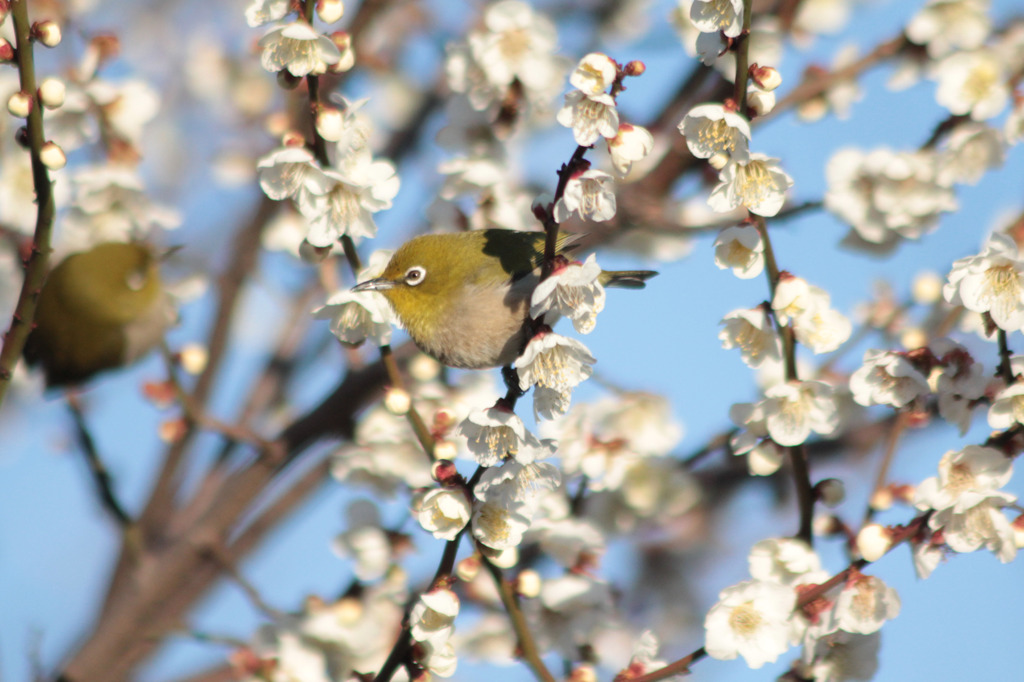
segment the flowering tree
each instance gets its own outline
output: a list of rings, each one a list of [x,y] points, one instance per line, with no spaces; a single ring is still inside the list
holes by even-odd
[[[476,677],[512,663],[508,679],[658,681],[736,658],[751,669],[773,664],[786,680],[870,680],[878,670],[881,628],[906,608],[880,560],[898,547],[920,578],[983,549],[1008,564],[1024,544],[1024,517],[1010,488],[1014,459],[1024,447],[1024,358],[1010,350],[1024,324],[1024,217],[1017,194],[990,190],[983,202],[1011,194],[1012,219],[983,227],[959,209],[962,194],[996,183],[1024,134],[1024,24],[998,3],[978,0],[903,2],[894,35],[876,36],[857,17],[881,11],[849,0],[683,0],[669,8],[641,2],[490,2],[454,9],[450,3],[265,0],[218,4],[0,0],[0,92],[11,115],[0,126],[0,304],[9,324],[0,353],[0,442],[14,443],[16,465],[82,474],[86,469],[38,457],[46,448],[85,454],[89,503],[105,520],[72,599],[88,605],[81,622],[18,622],[3,662],[24,679],[308,682]],[[38,373],[20,362],[53,263],[106,242],[141,242],[166,252],[160,280],[177,303],[180,321],[144,364],[45,401]],[[943,238],[960,219],[971,247],[914,279],[892,268],[892,287],[873,291],[859,270]],[[290,572],[262,570],[314,506],[345,518],[313,542],[338,554],[329,562],[300,557]],[[386,251],[422,232],[448,234],[495,228],[535,232],[536,238],[437,239],[444,272]],[[801,136],[867,110],[860,84],[884,72],[867,93],[899,110],[811,146]],[[752,524],[735,524],[737,499],[769,485],[777,504]],[[605,287],[643,288],[650,270],[604,271],[592,253],[666,269],[645,291],[607,295]],[[714,261],[720,284],[682,289],[674,263],[689,255],[685,268]],[[757,371],[756,397],[706,369],[737,362]],[[694,596],[698,564],[716,566],[717,600]],[[593,352],[559,320],[581,335],[621,339],[627,351]],[[33,651],[23,635],[28,627],[74,633]],[[647,365],[673,387],[665,396],[629,379]],[[315,573],[334,586],[286,603],[280,595],[307,590]],[[711,424],[683,450],[681,420]],[[712,383],[731,393],[687,413],[688,396],[716,396]],[[739,562],[721,545],[756,532]],[[72,305],[59,332],[70,337],[85,325]],[[822,35],[860,38],[860,54],[828,43]],[[904,479],[898,464],[911,457],[929,474]],[[52,527],[36,511],[23,523],[44,538]],[[89,526],[69,510],[57,522],[74,534]],[[479,301],[488,288],[506,296],[497,314]],[[827,231],[828,252],[794,242]],[[718,338],[724,354],[675,335]],[[110,474],[137,465],[133,486]],[[701,308],[718,320],[717,331],[699,324]],[[396,290],[430,292],[409,304]],[[225,584],[245,603],[224,601]]]

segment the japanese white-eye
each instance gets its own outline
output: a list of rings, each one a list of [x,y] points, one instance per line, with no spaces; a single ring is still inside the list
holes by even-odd
[[[528,338],[531,295],[539,283],[545,243],[545,233],[494,229],[418,236],[405,243],[393,255],[381,276],[358,284],[355,291],[377,291],[384,295],[413,340],[423,351],[445,364],[455,368],[478,369],[510,365],[521,353]],[[643,288],[645,280],[657,273],[650,271],[603,271],[599,279],[602,285],[612,287]],[[579,235],[561,235],[555,251],[560,255],[573,248]]]
[[[30,365],[42,365],[48,387],[81,384],[99,372],[132,364],[159,343],[165,331],[177,318],[171,299],[162,286],[159,269],[161,256],[145,243],[101,243],[87,251],[69,255],[51,271],[39,295],[34,326],[24,349],[24,356]]]

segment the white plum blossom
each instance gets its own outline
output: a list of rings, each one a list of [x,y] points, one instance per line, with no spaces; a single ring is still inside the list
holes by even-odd
[[[996,394],[988,412],[988,422],[990,427],[994,429],[1008,429],[1018,424],[1024,424],[1024,382],[1015,382]]]
[[[613,622],[615,612],[612,599],[612,588],[608,583],[586,574],[568,573],[545,581],[538,598],[542,607],[541,630],[556,651],[565,657],[573,656],[572,652],[578,652],[581,645],[594,641],[595,634]]]
[[[466,496],[461,490],[451,489],[435,489],[429,491],[415,500],[414,509],[417,519],[422,527],[436,538],[446,540],[453,540],[468,523],[472,513],[472,507]]]
[[[381,526],[377,507],[370,501],[363,499],[352,502],[346,511],[347,529],[333,540],[332,547],[337,555],[354,560],[353,573],[358,579],[368,581],[376,580],[385,574],[392,561],[392,548],[386,533]]]
[[[935,541],[936,536],[941,538],[943,534],[939,531],[923,541],[917,542],[912,542],[913,561],[916,575],[920,579],[927,579],[934,570],[946,557],[946,547],[943,541]]]
[[[586,347],[579,341],[550,332],[541,332],[534,336],[528,343],[523,353],[514,363],[519,375],[520,388],[525,390],[534,385],[545,387],[564,392],[570,390],[592,375],[592,365],[597,361]]]
[[[745,117],[721,104],[709,103],[693,107],[679,124],[679,131],[685,137],[688,149],[695,157],[709,159],[716,156],[723,156],[726,160],[735,158],[742,159],[746,158],[751,134],[750,124]]]
[[[973,408],[978,400],[987,394],[989,385],[991,381],[982,363],[975,361],[963,346],[947,339],[938,339],[933,341],[930,347],[934,355],[938,357],[941,364],[933,369],[929,377],[929,384],[938,397],[938,407],[940,416],[947,421],[958,426],[961,435],[965,434],[970,426]]]
[[[895,152],[884,147],[866,153],[858,149],[846,148],[835,152],[826,166],[827,189],[824,200],[826,208],[853,228],[855,236],[867,246],[875,245],[879,248],[893,248],[900,238],[916,239],[934,228],[941,213],[956,210],[957,204],[952,188],[939,182],[940,156],[935,151]]]
[[[832,616],[839,629],[846,632],[865,635],[878,631],[885,621],[897,617],[900,611],[901,603],[895,590],[876,577],[859,574],[853,580],[848,580],[836,599]]]
[[[756,669],[775,660],[789,648],[794,608],[796,604],[796,592],[791,588],[771,582],[753,580],[739,583],[722,591],[719,595],[719,600],[708,612],[704,624],[706,632],[705,649],[710,657],[722,660],[730,660],[742,655],[749,667]]]
[[[507,457],[524,464],[549,455],[553,449],[550,441],[542,441],[527,430],[521,419],[506,407],[501,405],[485,409],[477,409],[470,412],[468,417],[459,424],[453,433],[467,437],[468,448],[480,465],[486,467],[495,466]]]
[[[325,192],[329,184],[324,173],[317,164],[312,153],[302,146],[286,146],[277,149],[264,156],[258,161],[257,168],[261,188],[268,197],[274,200],[282,200],[293,197],[299,197],[304,194]]]
[[[741,225],[727,228],[720,233],[715,242],[715,263],[721,269],[727,269],[731,268],[734,275],[741,279],[750,279],[756,277],[762,273],[764,266],[764,245],[759,232],[756,227],[749,225]]]
[[[911,19],[906,28],[906,36],[915,43],[926,46],[929,56],[933,58],[941,57],[955,50],[972,50],[983,45],[991,30],[991,20],[988,14],[989,5],[988,0],[930,0]]]
[[[743,362],[752,368],[759,368],[768,358],[781,359],[781,342],[774,328],[772,320],[764,306],[759,306],[752,309],[737,309],[728,314],[719,322],[724,327],[719,333],[719,338],[722,343],[722,347],[727,349],[739,348]]]
[[[719,183],[714,187],[708,200],[708,205],[716,212],[725,213],[742,206],[754,214],[769,217],[776,215],[784,205],[786,192],[793,184],[792,178],[782,170],[778,160],[759,153],[751,153],[747,159],[732,158],[719,173]]]
[[[273,73],[286,70],[293,76],[300,77],[325,73],[328,67],[339,62],[341,55],[337,45],[328,37],[318,32],[304,21],[298,20],[291,23],[273,27],[259,40],[259,45],[262,50],[260,58],[263,68]]]
[[[959,514],[951,508],[938,511],[929,519],[929,526],[936,530],[941,529],[944,541],[952,550],[962,553],[969,553],[984,547],[995,554],[1001,562],[1008,563],[1016,557],[1017,546],[1014,528],[1002,510],[1003,504],[999,499],[989,498]]]
[[[957,126],[949,135],[939,161],[938,182],[949,185],[956,183],[975,185],[987,171],[1001,167],[1005,161],[1006,145],[1000,131],[982,123],[972,122]]]
[[[914,505],[921,511],[933,510],[940,511],[949,509],[960,514],[988,499],[994,499],[1009,504],[1016,500],[1014,496],[997,490],[1009,482],[1012,472],[1011,459],[995,448],[974,445],[970,445],[959,451],[949,451],[940,459],[938,476],[929,478],[916,487]]]
[[[1024,327],[1024,263],[1020,259],[1016,243],[1007,234],[993,233],[987,241],[983,250],[979,255],[962,258],[954,262],[948,282],[943,289],[944,298],[953,305],[961,305],[973,312],[988,313],[997,326],[1007,331],[1012,331]]]
[[[420,642],[423,649],[423,655],[418,661],[432,674],[444,678],[451,677],[455,673],[457,665],[457,658],[454,646],[450,640],[439,643],[428,639]]]
[[[780,324],[793,326],[797,341],[806,346],[816,354],[826,353],[835,350],[848,339],[852,331],[852,326],[848,318],[830,307],[830,295],[821,288],[811,285],[801,278],[788,275],[780,278],[772,303],[772,307]]]
[[[290,0],[253,0],[245,10],[246,21],[250,27],[254,27],[280,20],[286,16],[290,10]]]
[[[315,319],[329,319],[331,332],[343,343],[357,347],[368,339],[378,345],[385,345],[390,343],[392,328],[398,321],[386,299],[379,292],[365,291],[354,291],[349,289],[339,291],[330,296],[324,305],[312,311]],[[391,256],[391,250],[379,250],[371,254],[367,266],[357,274],[357,281],[362,282],[375,278],[382,273]]]
[[[567,183],[563,197],[554,206],[554,217],[557,222],[562,223],[569,219],[573,213],[578,213],[581,219],[599,222],[610,220],[616,214],[616,199],[613,176],[600,170],[590,169],[580,173],[574,174]]]
[[[321,247],[328,246],[344,235],[357,239],[363,237],[373,237],[376,233],[376,225],[373,219],[373,213],[390,208],[400,186],[400,181],[391,162],[384,160],[373,160],[368,151],[359,154],[339,171],[333,170],[324,171],[325,183],[310,193],[310,202],[298,203],[298,208],[309,221],[309,231],[306,238],[312,245]]]
[[[578,90],[573,90],[565,95],[565,103],[558,113],[556,119],[559,124],[572,129],[575,141],[581,146],[591,146],[601,137],[611,139],[618,135],[619,115],[612,97],[606,94],[600,94],[589,96]]]
[[[821,561],[816,552],[804,541],[793,538],[770,538],[758,542],[752,548],[748,558],[750,574],[755,580],[771,582],[786,586],[791,586],[821,582],[828,577],[822,570]]]
[[[829,384],[818,381],[797,381],[776,384],[765,391],[765,398],[762,403],[765,425],[768,433],[775,442],[784,446],[794,446],[804,443],[812,431],[826,436],[835,432],[839,424],[839,416],[832,388]]]
[[[735,38],[739,35],[743,27],[743,0],[694,0],[690,10],[690,18],[696,28],[702,32],[715,34],[722,33],[728,37]]]
[[[544,324],[553,326],[561,316],[570,318],[577,332],[584,334],[590,333],[596,324],[596,316],[604,309],[606,296],[604,288],[599,281],[601,270],[593,253],[583,262],[570,262],[563,265],[558,265],[549,277],[540,282],[533,291],[531,298],[530,316],[538,319],[543,315]]]
[[[460,609],[460,603],[456,594],[448,589],[440,588],[423,593],[411,612],[409,618],[411,629],[410,633],[413,639],[419,642],[428,641],[435,645],[440,645],[448,641],[454,630],[454,621]]]
[[[757,476],[768,476],[774,474],[781,466],[785,453],[783,448],[768,437],[762,403],[737,403],[730,407],[729,415],[732,422],[743,429],[730,438],[730,447],[733,453],[738,456],[746,455],[749,474]]]
[[[880,645],[880,632],[865,635],[853,634],[839,630],[806,643],[803,658],[797,673],[803,678],[815,680],[815,682],[867,682],[875,678],[879,665],[878,656]]]
[[[471,522],[473,536],[482,544],[492,549],[501,551],[517,547],[522,541],[524,535],[530,528],[532,515],[530,507],[526,502],[519,502],[506,499],[485,501],[477,500]]]
[[[474,488],[474,495],[477,500],[507,505],[515,503],[532,503],[545,491],[557,490],[561,482],[561,476],[558,467],[544,462],[534,462],[527,465],[509,459],[500,466],[487,468]]]
[[[1010,96],[1005,63],[999,54],[993,50],[981,49],[970,52],[957,52],[943,59],[936,67],[939,83],[936,93],[936,101],[955,115],[970,115],[973,120],[986,120],[999,114],[1008,103]]]
[[[651,133],[644,127],[627,123],[620,122],[616,136],[607,140],[608,149],[614,170],[621,179],[628,176],[632,167],[633,163],[641,161],[650,154],[654,146],[654,139]]]
[[[927,378],[911,361],[904,353],[871,349],[865,352],[862,366],[850,376],[850,387],[855,401],[863,406],[877,405],[890,405],[896,408],[901,408],[910,404],[918,398],[929,395],[930,389]]]
[[[618,70],[616,62],[605,54],[595,52],[585,55],[577,65],[570,77],[570,84],[588,97],[602,95],[615,81]]]
[[[569,516],[557,519],[546,518],[535,520],[530,529],[530,537],[539,539],[542,551],[568,570],[578,566],[583,562],[592,561],[594,557],[601,556],[605,550],[605,537],[593,521]]]

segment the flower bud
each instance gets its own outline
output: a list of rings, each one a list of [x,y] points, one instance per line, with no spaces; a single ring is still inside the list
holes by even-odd
[[[894,498],[892,491],[887,488],[880,488],[874,491],[869,499],[869,505],[872,510],[877,511],[884,511],[889,509],[893,506]]]
[[[338,109],[331,107],[322,107],[316,117],[316,130],[324,140],[335,142],[339,141],[344,131],[344,117]]]
[[[48,109],[57,109],[65,102],[66,89],[65,84],[59,78],[49,77],[42,80],[39,86],[38,91],[39,99],[43,106]]]
[[[339,61],[328,68],[333,73],[342,73],[351,69],[355,63],[355,52],[352,48],[352,42],[351,35],[344,31],[336,31],[329,36],[338,48],[340,55]]]
[[[515,588],[517,593],[521,596],[527,598],[536,598],[540,593],[542,582],[540,575],[534,569],[525,569],[518,574],[515,583]]]
[[[755,63],[750,65],[748,72],[751,78],[758,88],[766,92],[775,90],[782,83],[782,78],[778,71],[774,68],[769,66],[762,66]]]
[[[833,478],[829,478],[818,482],[815,486],[815,491],[819,500],[828,508],[834,508],[841,504],[845,497],[845,489],[843,484],[840,480]]]
[[[474,554],[458,562],[455,569],[455,573],[458,578],[464,582],[471,582],[478,574],[481,566],[481,562],[479,556]]]
[[[766,115],[772,111],[776,104],[776,98],[773,91],[765,91],[755,88],[748,92],[747,104],[748,108],[754,116],[762,116]]]
[[[316,12],[319,19],[325,23],[331,24],[340,20],[344,13],[344,5],[342,0],[318,0],[316,7]]]
[[[582,664],[573,669],[568,679],[568,682],[597,682],[598,677],[593,666],[588,664]]]
[[[459,474],[454,464],[449,460],[438,459],[432,466],[432,477],[441,484],[452,483]]]
[[[892,536],[888,529],[878,524],[868,524],[861,529],[856,538],[856,549],[865,560],[873,562],[881,558],[892,547]]]
[[[330,254],[332,247],[330,246],[322,247],[314,246],[304,238],[299,247],[299,255],[301,260],[305,263],[312,265],[318,264],[325,260]]]
[[[23,125],[16,130],[14,137],[15,141],[22,149],[29,150],[31,145],[29,141],[27,127]]]
[[[915,302],[921,305],[931,305],[941,300],[944,281],[938,274],[932,271],[924,271],[915,276],[912,285],[912,295]]]
[[[34,100],[28,93],[22,92],[16,92],[10,96],[7,105],[8,110],[11,115],[20,118],[27,118],[31,112],[34,104]]]
[[[637,77],[641,75],[645,72],[646,68],[645,64],[641,61],[637,60],[633,60],[626,64],[622,71],[626,76]]]
[[[179,417],[174,419],[163,421],[158,428],[158,437],[164,442],[169,444],[177,442],[182,438],[187,430],[187,425],[184,419]]]
[[[287,69],[277,72],[277,82],[280,87],[286,90],[292,90],[298,87],[298,86],[302,81],[302,77],[294,76]]]
[[[440,460],[453,460],[457,455],[457,447],[452,441],[442,440],[436,443],[434,447],[434,457]]]
[[[0,37],[0,63],[4,63],[13,61],[15,56],[14,47],[6,40]]]
[[[31,28],[31,36],[43,45],[50,48],[55,47],[60,44],[62,37],[60,26],[55,22],[51,20],[45,20],[34,23]]]
[[[397,416],[402,416],[408,413],[411,407],[411,397],[409,393],[403,389],[396,387],[390,387],[385,394],[384,402],[385,408],[391,413]]]
[[[184,346],[178,354],[180,363],[185,372],[191,375],[197,375],[205,369],[208,359],[208,353],[206,349],[203,345],[196,343],[189,343]]]
[[[59,170],[65,167],[67,161],[66,156],[60,146],[50,140],[42,145],[40,152],[40,159],[44,166],[50,170]]]
[[[440,375],[441,367],[439,362],[424,353],[419,353],[409,362],[408,369],[409,373],[417,382],[426,382],[434,380]]]

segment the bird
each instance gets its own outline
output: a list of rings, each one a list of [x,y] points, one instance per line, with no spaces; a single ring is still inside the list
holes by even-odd
[[[39,293],[33,327],[22,353],[30,366],[42,366],[47,388],[77,386],[90,380],[98,373],[132,364],[157,345],[177,317],[171,296],[164,289],[159,270],[160,262],[166,255],[143,243],[107,242],[68,256],[53,268]]]
[[[493,228],[466,232],[422,235],[413,238],[396,250],[380,276],[357,284],[353,291],[376,291],[384,296],[416,345],[427,354],[450,367],[465,369],[483,369],[511,365],[521,353],[530,337],[530,297],[540,281],[546,233]],[[642,288],[646,280],[658,273],[651,271],[602,271],[599,282],[608,287]],[[562,234],[557,241],[556,254],[563,255],[577,246],[581,234]]]

